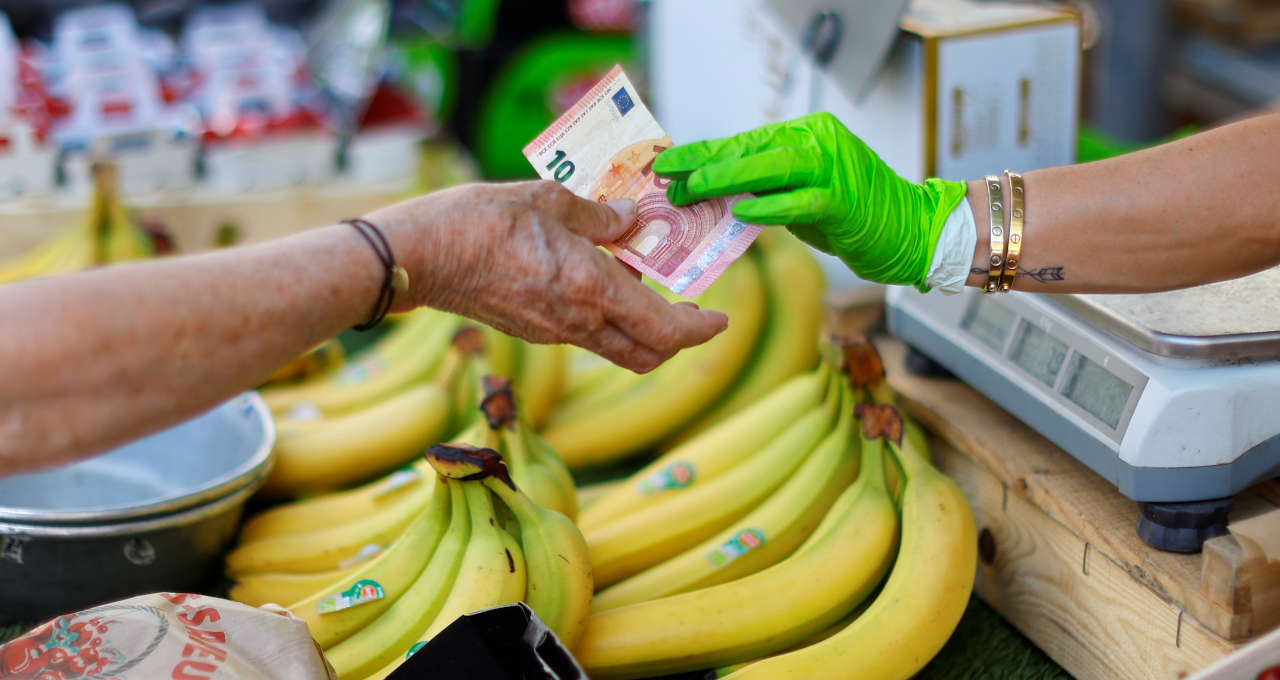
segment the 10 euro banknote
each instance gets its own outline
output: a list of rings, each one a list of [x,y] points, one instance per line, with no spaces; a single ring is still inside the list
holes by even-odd
[[[651,171],[654,158],[673,143],[642,102],[621,67],[617,66],[546,130],[522,150],[541,178],[558,181],[577,195],[602,202],[626,197],[636,201],[638,209],[636,224],[618,242],[606,246],[614,255],[680,296],[695,297],[707,288],[755,239],[762,227],[742,223],[732,216],[731,206],[746,195],[707,200],[683,208],[672,205],[666,198],[667,181]]]

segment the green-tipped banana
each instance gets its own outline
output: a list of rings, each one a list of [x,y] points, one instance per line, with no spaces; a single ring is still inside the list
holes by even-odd
[[[336,671],[340,680],[358,680],[376,673],[390,664],[397,664],[418,640],[442,607],[456,578],[471,535],[471,521],[462,482],[446,480],[451,506],[451,514],[448,530],[423,570],[400,598],[378,617],[343,641],[325,651],[325,656]]]
[[[581,634],[589,612],[593,589],[590,559],[585,540],[575,524],[563,514],[538,506],[527,495],[490,476],[483,481],[516,517],[528,576],[525,600],[538,616],[552,629],[567,648],[572,650]]]
[[[597,587],[608,586],[691,548],[728,526],[779,488],[831,430],[836,420],[841,390],[831,388],[824,407],[803,415],[784,431],[750,454],[744,456],[738,465],[702,485],[666,494],[662,500],[603,526],[584,531],[590,548]]]
[[[835,501],[857,476],[859,448],[851,433],[854,425],[852,390],[842,385],[843,397],[838,424],[788,480],[761,505],[723,531],[693,548],[603,590],[592,601],[593,611],[601,611],[718,584],[760,571],[791,554],[816,528]]]
[[[291,611],[306,622],[312,636],[322,648],[327,648],[344,639],[378,617],[405,592],[421,572],[448,527],[450,505],[445,483],[437,481],[429,507],[414,520],[405,531],[390,547],[361,568],[334,591],[317,593],[288,606]],[[357,599],[365,588],[379,594],[376,599],[352,605],[348,591],[354,591]]]

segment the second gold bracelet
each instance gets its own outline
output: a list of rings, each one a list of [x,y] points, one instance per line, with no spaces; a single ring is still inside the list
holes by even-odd
[[[1010,220],[1008,230],[1008,242],[1001,279],[999,286],[1000,292],[1008,292],[1013,284],[1017,274],[1017,269],[1021,254],[1024,227],[1025,207],[1025,198],[1022,178],[1020,174],[1005,170],[1004,175],[1008,178],[1010,187]]]

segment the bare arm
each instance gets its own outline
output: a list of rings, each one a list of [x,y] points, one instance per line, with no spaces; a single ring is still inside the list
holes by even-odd
[[[1248,119],[1153,148],[1098,162],[1033,171],[1025,174],[1026,216],[1022,264],[1014,290],[1041,292],[1150,292],[1231,279],[1280,264],[1280,114],[1273,113]],[[983,180],[969,181],[967,195],[977,224],[978,240],[968,285],[980,286],[985,282],[989,249],[988,201]]]
[[[317,343],[367,318],[381,285],[384,269],[355,230],[341,224],[234,250],[110,268],[0,287],[0,476],[82,458],[188,418],[260,383],[271,371]],[[634,220],[634,208],[622,212],[577,198],[553,183],[532,182],[501,185],[469,185],[414,199],[366,216],[386,232],[398,262],[409,270],[411,289],[397,296],[396,311],[426,304],[464,314],[535,342],[572,342],[634,370],[649,371],[681,348],[704,342],[725,327],[724,315],[682,304],[669,305],[592,244],[615,240]]]

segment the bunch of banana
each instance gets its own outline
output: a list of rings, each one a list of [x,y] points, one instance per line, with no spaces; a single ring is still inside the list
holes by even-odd
[[[581,350],[571,350],[563,398],[543,428],[543,434],[573,469],[607,464],[666,443],[681,442],[735,414],[798,373],[811,369],[818,358],[815,340],[821,320],[822,275],[818,265],[801,243],[784,231],[767,230],[747,254],[734,263],[698,301],[703,306],[725,311],[732,320],[727,331],[702,346],[686,349],[654,371],[641,377]]]
[[[26,279],[79,271],[86,268],[150,256],[153,251],[149,235],[138,226],[118,199],[116,190],[114,167],[106,162],[94,165],[94,192],[90,208],[82,224],[66,229],[27,252],[6,261],[0,262],[0,284]]]
[[[463,443],[432,446],[424,458],[433,480],[426,483],[428,500],[390,547],[371,560],[287,607],[308,623],[309,629],[342,680],[385,677],[413,652],[463,614],[524,600],[569,647],[581,637],[593,588],[586,544],[570,518],[537,505],[515,485],[499,452]],[[493,436],[487,422],[481,419],[463,437],[477,440]]]
[[[901,499],[902,539],[891,573],[872,603],[841,630],[810,645],[751,664],[725,677],[741,680],[824,677],[875,680],[906,680],[925,666],[943,647],[963,615],[975,579],[977,536],[970,505],[957,485],[931,465],[923,434],[915,424],[903,419],[883,382],[870,388],[876,403],[863,419],[880,421],[878,429],[892,433],[899,425],[898,438],[887,443],[901,465],[904,482]]]
[[[257,606],[267,602],[296,602],[339,581],[350,581],[370,557],[381,560],[398,546],[416,518],[433,502],[433,487],[429,482],[437,474],[426,460],[420,459],[409,466],[359,488],[308,498],[268,509],[248,520],[242,528],[239,545],[227,555],[227,573],[236,581],[229,592],[233,599]],[[557,511],[571,521],[576,513],[576,491],[566,466],[517,414],[516,402],[507,378],[474,375],[483,358],[472,356],[466,363],[461,380],[472,384],[465,392],[471,402],[464,431],[454,440],[500,451],[513,482],[539,506]]]
[[[894,407],[874,350],[866,343],[852,343],[843,354],[825,359],[815,373],[792,379],[759,402],[781,406],[807,402],[808,413],[771,426],[777,434],[757,433],[756,450],[731,467],[707,451],[730,438],[730,428],[756,424],[740,415],[709,428],[595,502],[583,514],[582,523],[601,586],[575,655],[592,678],[641,678],[718,666],[730,678],[909,678],[937,653],[958,622],[970,594],[976,566],[976,536],[971,511],[956,485],[930,465],[923,433]],[[763,471],[734,485],[752,499],[705,539],[673,552],[691,525],[706,525],[705,517],[715,516],[726,499],[716,488],[779,448],[789,438],[794,460],[770,459],[776,480],[765,480]],[[637,548],[620,557],[619,527],[627,527]],[[690,520],[673,527],[672,508],[681,508]],[[658,553],[660,560],[634,573],[630,567],[650,561]],[[900,506],[895,503],[894,480],[901,482]],[[609,576],[633,572],[610,586]],[[820,382],[821,387],[802,389],[805,380]]]

